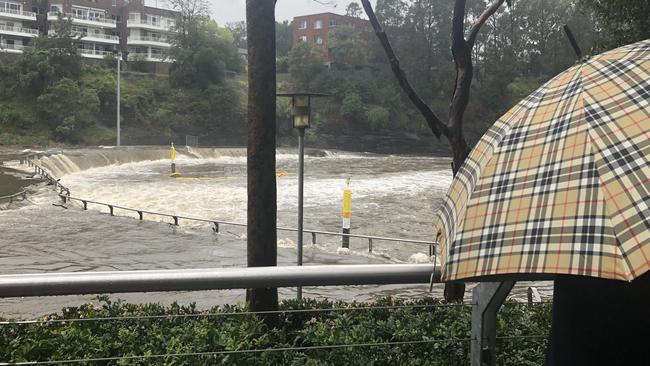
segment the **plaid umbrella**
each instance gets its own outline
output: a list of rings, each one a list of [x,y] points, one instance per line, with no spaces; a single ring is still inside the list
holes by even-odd
[[[443,281],[467,279],[485,276],[521,274],[572,274],[630,281],[646,272],[650,264],[650,39],[604,53],[569,69],[549,81],[501,117],[478,142],[459,171],[434,218],[434,225],[438,232]]]

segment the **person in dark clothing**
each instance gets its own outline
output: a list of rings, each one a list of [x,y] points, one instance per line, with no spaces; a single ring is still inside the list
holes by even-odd
[[[647,273],[629,283],[620,281],[574,276],[562,276],[554,281],[553,313],[551,331],[549,335],[546,362],[546,366],[607,365],[650,365],[650,273]]]

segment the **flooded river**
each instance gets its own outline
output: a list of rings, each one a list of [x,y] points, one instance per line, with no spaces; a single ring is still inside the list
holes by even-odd
[[[171,219],[149,215],[139,222],[135,213],[116,209],[114,217],[108,216],[108,208],[90,204],[86,212],[78,202],[66,207],[53,206],[61,202],[50,188],[42,186],[33,188],[28,201],[0,212],[0,266],[2,274],[59,271],[91,271],[246,266],[245,228],[222,225],[216,234],[208,224],[181,220],[178,227],[171,225]],[[143,210],[226,221],[246,222],[246,153],[240,149],[200,149],[192,151],[180,151],[176,163],[181,179],[170,178],[167,150],[130,148],[66,151],[40,159],[41,163],[69,189],[72,196]],[[346,178],[350,178],[353,195],[352,233],[412,239],[431,240],[434,236],[431,220],[434,211],[452,180],[449,158],[382,155],[328,151],[310,151],[305,161],[305,228],[340,232],[341,199]],[[373,241],[373,253],[368,253],[368,240],[352,239],[350,252],[339,251],[341,237],[318,235],[316,245],[311,245],[311,237],[305,237],[304,265],[318,264],[401,263],[429,261],[427,245],[382,241]],[[288,149],[277,154],[278,226],[296,227],[297,205],[297,156]],[[379,296],[393,295],[405,297],[431,296],[427,285],[310,287],[303,289],[304,296],[350,300],[364,300]],[[0,299],[0,316],[28,317],[58,310],[62,307],[92,300],[94,296],[66,296],[28,299]],[[129,301],[196,302],[200,306],[244,301],[244,290],[112,295]],[[278,231],[278,261],[281,266],[295,264],[296,233]],[[279,289],[282,297],[295,297],[295,288]],[[550,294],[549,284],[537,284],[543,294]],[[442,296],[442,284],[434,287],[433,296]],[[525,286],[514,292],[520,294]]]

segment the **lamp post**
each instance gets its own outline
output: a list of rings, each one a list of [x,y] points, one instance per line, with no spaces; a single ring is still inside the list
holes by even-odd
[[[278,93],[277,96],[282,97],[292,97],[292,111],[293,127],[298,130],[299,135],[298,138],[299,160],[298,173],[298,221],[297,254],[297,265],[302,267],[303,259],[303,208],[304,164],[304,140],[305,130],[310,127],[311,119],[311,97],[317,97],[326,96],[328,94],[304,92],[296,92],[292,93]],[[297,287],[297,299],[302,299],[302,287]]]
[[[117,84],[116,89],[117,99],[116,103],[117,107],[117,114],[116,112],[117,118],[117,146],[119,147],[121,144],[120,137],[121,133],[120,118],[121,118],[120,113],[120,95],[121,91],[120,84],[120,66],[122,57],[122,53],[118,51],[117,58]]]

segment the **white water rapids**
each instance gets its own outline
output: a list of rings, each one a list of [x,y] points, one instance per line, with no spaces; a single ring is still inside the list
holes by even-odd
[[[107,208],[89,204],[89,211],[82,211],[78,203],[63,208],[51,205],[59,201],[51,190],[41,189],[30,197],[32,204],[0,213],[0,264],[3,273],[24,273],[60,271],[152,269],[246,266],[245,229],[223,225],[218,235],[206,224],[181,220],[179,228],[169,225],[170,219],[145,215],[145,222],[135,220],[136,214],[116,209],[116,217],[107,216]],[[176,163],[181,179],[170,178],[168,150],[161,148],[126,148],[122,149],[91,149],[67,151],[41,158],[41,163],[69,189],[74,197],[155,212],[238,222],[246,222],[246,159],[244,149],[217,149],[179,150]],[[339,232],[342,194],[346,178],[350,178],[353,195],[352,210],[352,233],[412,239],[431,240],[435,234],[431,225],[432,214],[452,179],[449,158],[381,155],[325,151],[310,151],[305,160],[305,228]],[[339,251],[341,237],[318,235],[316,245],[305,235],[305,264],[395,263],[429,261],[427,245],[380,241],[373,241],[373,253],[368,253],[367,240],[352,238],[350,252]],[[277,198],[279,226],[297,227],[297,156],[288,149],[277,154]],[[317,287],[304,289],[304,296],[362,300],[378,296],[431,296],[426,285],[401,286],[375,286]],[[0,299],[0,316],[26,316],[59,310],[61,306],[92,300],[92,296],[69,296],[43,299]],[[196,302],[201,305],[243,301],[243,290],[161,294],[126,294],[114,295],[129,301]],[[278,262],[282,265],[295,265],[296,233],[278,231]],[[281,297],[295,296],[295,289],[280,289]],[[432,296],[441,296],[442,285],[436,285]]]

